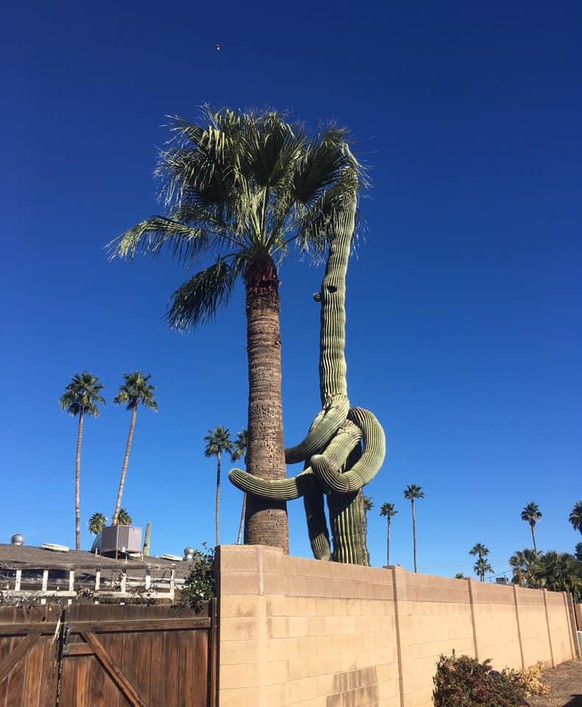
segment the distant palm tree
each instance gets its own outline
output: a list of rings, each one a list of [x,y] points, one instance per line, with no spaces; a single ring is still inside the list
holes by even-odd
[[[531,531],[534,552],[537,552],[535,534],[536,524],[542,519],[542,515],[537,504],[530,502],[524,508],[521,513],[521,519],[529,523]]]
[[[531,588],[535,588],[539,587],[539,582],[537,576],[540,554],[532,549],[528,548],[521,551],[517,551],[509,558],[509,564],[513,569],[513,573],[512,582],[521,586],[525,586]]]
[[[133,520],[125,508],[121,508],[119,511],[117,521],[117,525],[130,526],[133,524]]]
[[[582,500],[577,502],[576,502],[569,516],[569,521],[572,525],[574,529],[582,533]]]
[[[386,517],[387,521],[387,566],[390,566],[390,555],[391,523],[392,519],[398,512],[395,508],[395,503],[386,502],[381,506],[380,513],[381,516]]]
[[[248,446],[248,433],[247,429],[243,429],[237,433],[237,436],[233,443],[231,454],[231,458],[233,462],[243,457],[246,466],[246,453]],[[243,497],[241,513],[237,538],[237,544],[241,544],[244,526],[244,519],[246,511],[246,493],[243,493]]]
[[[76,550],[81,550],[80,493],[81,454],[84,419],[86,413],[95,417],[100,413],[97,403],[105,404],[105,399],[99,394],[103,387],[95,376],[85,371],[80,374],[75,374],[60,399],[61,408],[71,415],[79,417],[77,438],[75,480],[75,528]]]
[[[466,578],[462,572],[458,572],[460,573],[456,573],[454,577],[456,579],[466,579]]]
[[[132,411],[128,436],[123,462],[115,508],[112,519],[112,525],[119,524],[118,518],[120,510],[134,433],[138,406],[142,405],[156,411],[158,407],[153,394],[155,389],[153,385],[149,384],[150,375],[144,376],[140,370],[132,373],[124,373],[124,382],[120,387],[118,395],[114,399],[114,404],[126,404],[126,409]]]
[[[576,544],[575,549],[575,556],[578,561],[582,562],[582,542],[580,542]]]
[[[90,534],[97,535],[102,532],[102,531],[106,525],[107,519],[102,513],[96,512],[90,518],[88,522],[88,527]]]
[[[481,582],[485,582],[485,574],[494,572],[487,558],[489,554],[489,550],[483,543],[476,543],[469,552],[470,555],[477,556],[477,559],[474,566],[474,571],[479,577]]]
[[[542,586],[550,590],[555,591],[567,592],[572,594],[575,602],[578,602],[582,596],[582,568],[581,564],[574,556],[567,553],[558,553],[554,551],[550,551],[540,556],[538,574]]]
[[[209,430],[204,439],[207,443],[204,453],[206,457],[216,456],[217,464],[216,498],[215,513],[216,547],[220,544],[219,532],[220,528],[220,495],[221,465],[222,453],[225,452],[231,453],[233,443],[231,442],[229,429],[219,426],[213,430]]]
[[[411,506],[413,530],[413,548],[414,568],[414,572],[417,573],[417,554],[416,529],[415,500],[424,498],[424,493],[420,486],[413,484],[408,486],[404,491],[404,498],[411,501]]]

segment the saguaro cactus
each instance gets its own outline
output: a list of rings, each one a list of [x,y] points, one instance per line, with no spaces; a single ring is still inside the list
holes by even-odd
[[[288,500],[303,497],[312,549],[316,558],[354,564],[370,564],[365,539],[362,532],[364,511],[361,490],[379,471],[385,456],[385,436],[381,426],[372,413],[359,407],[351,407],[347,391],[347,369],[345,355],[345,313],[346,275],[355,223],[356,199],[355,193],[353,200],[337,213],[332,222],[333,231],[322,286],[315,299],[321,303],[320,356],[319,371],[322,408],[313,421],[306,437],[302,442],[286,451],[286,463],[305,462],[304,470],[297,476],[283,480],[267,481],[237,469],[231,470],[229,477],[233,484],[244,491],[265,498]],[[333,543],[332,553],[323,502],[324,493],[327,497]]]

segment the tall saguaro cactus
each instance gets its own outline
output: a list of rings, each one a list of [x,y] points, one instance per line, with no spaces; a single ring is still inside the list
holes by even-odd
[[[334,215],[326,268],[320,292],[315,297],[321,304],[320,353],[319,371],[322,408],[313,421],[308,434],[302,442],[286,451],[286,463],[305,462],[304,470],[297,476],[283,480],[267,481],[237,469],[230,471],[229,478],[239,489],[263,498],[287,500],[303,497],[312,549],[316,558],[354,564],[369,564],[366,540],[362,531],[364,511],[361,489],[374,478],[383,463],[385,455],[385,435],[375,416],[367,410],[350,406],[347,390],[347,368],[345,356],[346,294],[346,276],[355,222],[357,200],[354,193],[352,200]],[[324,493],[327,497],[333,546],[332,552],[323,501]]]

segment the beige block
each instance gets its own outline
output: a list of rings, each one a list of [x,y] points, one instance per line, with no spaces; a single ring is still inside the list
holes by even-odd
[[[285,638],[289,635],[288,628],[288,619],[284,617],[269,617],[266,619],[267,633],[268,638]]]
[[[308,618],[304,616],[300,617],[290,617],[288,620],[288,635],[292,637],[305,636],[309,635],[308,628]]]
[[[226,690],[236,688],[240,689],[247,688],[254,688],[259,686],[258,673],[258,668],[257,664],[221,664],[220,675],[220,686],[221,690],[226,689]]]
[[[220,636],[221,644],[225,641],[232,640],[238,641],[257,637],[257,624],[255,618],[221,618]]]
[[[266,612],[267,616],[288,616],[293,615],[294,611],[291,611],[290,601],[286,596],[278,595],[271,595],[266,598]]]
[[[239,664],[254,663],[258,661],[259,651],[259,641],[255,640],[240,640],[230,641],[222,640],[220,646],[220,661],[221,665]]]
[[[257,707],[260,703],[260,698],[261,692],[258,688],[245,690],[237,689],[220,689],[220,707]]]
[[[288,689],[287,693],[290,706],[306,700],[312,699],[317,697],[317,678],[305,678],[300,680],[290,681],[287,684]]]
[[[257,573],[258,569],[257,560],[257,546],[243,545],[237,545],[235,546],[220,546],[217,554],[220,565],[221,573],[228,572],[236,572],[240,571]]]
[[[220,615],[222,618],[245,617],[252,617],[257,615],[258,609],[259,601],[257,596],[221,596],[219,600],[220,602]]]
[[[222,573],[220,581],[220,596],[237,595],[251,595],[256,596],[259,592],[259,578],[257,573],[241,572],[234,572],[230,573]]]
[[[287,595],[289,592],[289,577],[284,574],[265,573],[263,580],[263,593],[267,595]]]
[[[263,678],[265,685],[271,685],[275,684],[286,683],[289,678],[288,662],[286,659],[281,661],[269,661],[266,665],[263,674]]]
[[[288,699],[288,694],[287,683],[281,684],[274,684],[265,687],[262,692],[263,702],[262,704],[269,707],[282,707],[285,705],[289,704]]]
[[[272,661],[287,660],[299,657],[299,638],[275,638],[266,640],[266,654],[268,662]]]

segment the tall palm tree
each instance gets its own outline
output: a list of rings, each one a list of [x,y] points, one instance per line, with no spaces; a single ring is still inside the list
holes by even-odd
[[[483,543],[476,543],[469,552],[470,555],[478,557],[473,568],[475,572],[479,577],[481,582],[485,582],[485,574],[494,572],[487,558],[489,554],[489,550]]]
[[[360,167],[347,146],[344,130],[330,128],[310,138],[302,127],[290,125],[276,112],[215,111],[207,107],[204,119],[199,125],[177,118],[172,128],[174,140],[160,157],[157,173],[163,180],[162,194],[167,215],[149,217],[109,245],[115,256],[134,257],[137,252],[157,253],[166,248],[188,266],[198,265],[201,255],[214,256],[214,260],[175,291],[168,314],[169,323],[182,331],[212,318],[220,306],[230,300],[236,280],[243,278],[246,294],[247,340],[249,383],[247,471],[266,480],[286,478],[282,421],[280,306],[278,266],[294,243],[305,250],[326,248],[331,216],[355,201],[360,181]],[[249,496],[246,508],[245,542],[278,546],[288,552],[288,530],[286,502]]]
[[[246,453],[248,446],[248,431],[243,429],[238,432],[236,438],[233,442],[231,453],[231,460],[234,462],[243,457],[246,466]],[[243,498],[241,510],[241,515],[239,523],[239,527],[237,537],[237,544],[241,544],[243,532],[246,507],[246,493],[243,493]]]
[[[574,529],[582,533],[582,500],[577,502],[576,502],[569,516],[569,521],[572,525]]]
[[[573,594],[574,601],[577,603],[582,596],[582,564],[574,556],[567,553],[558,553],[554,551],[550,551],[540,556],[538,574],[542,586],[553,591],[564,591]]]
[[[535,534],[536,524],[542,519],[542,514],[538,506],[533,502],[529,502],[524,508],[521,513],[521,519],[529,523],[531,531],[533,547],[534,551],[537,552]]]
[[[424,493],[420,486],[413,484],[406,487],[404,494],[405,499],[410,500],[411,504],[413,531],[413,548],[414,568],[414,572],[417,573],[417,553],[416,530],[415,500],[424,498]]]
[[[381,516],[386,517],[387,521],[387,566],[390,566],[390,545],[391,525],[392,519],[398,512],[395,508],[395,503],[386,502],[381,506],[380,513]]]
[[[204,439],[207,443],[204,453],[207,457],[215,456],[217,460],[216,500],[215,507],[215,543],[217,547],[220,543],[220,489],[222,452],[231,452],[233,443],[230,438],[230,434],[229,429],[219,426],[213,430],[209,430]]]
[[[86,414],[97,417],[99,413],[98,403],[105,404],[105,400],[100,394],[103,386],[96,377],[85,371],[80,374],[74,374],[72,380],[67,386],[64,393],[60,399],[61,408],[72,416],[78,416],[78,423],[75,476],[75,532],[76,550],[81,550],[80,495],[81,455],[84,420]]]
[[[132,373],[124,373],[124,382],[120,387],[118,395],[114,399],[114,404],[126,404],[126,409],[132,412],[118,491],[114,513],[112,519],[112,525],[117,525],[122,499],[135,428],[138,405],[142,405],[157,412],[158,406],[154,398],[155,387],[149,383],[150,375],[144,376],[140,370]]]
[[[96,512],[91,515],[91,516],[88,522],[88,528],[90,533],[94,535],[101,533],[106,525],[107,519],[102,513]]]

